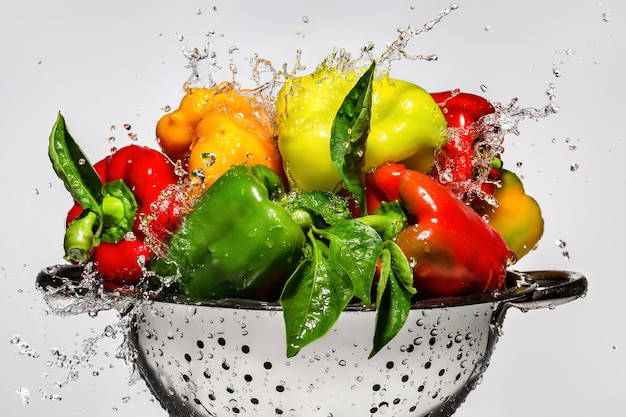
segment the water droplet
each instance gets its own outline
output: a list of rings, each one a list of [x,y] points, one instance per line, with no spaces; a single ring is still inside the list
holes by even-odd
[[[570,258],[570,253],[568,251],[564,251],[563,250],[562,255],[565,260],[569,260]]]
[[[85,165],[86,161],[84,158],[80,158],[78,161],[78,165]]]
[[[107,138],[107,141],[111,144],[115,142],[116,140],[117,139],[113,136],[111,136]]]
[[[488,91],[488,87],[485,85],[483,83],[480,87],[480,88],[482,92],[486,92]]]
[[[171,106],[167,105],[165,105],[161,107],[161,110],[165,112],[167,112],[171,111]]]
[[[490,25],[486,25],[484,28],[484,31],[490,31],[491,28]]]
[[[33,194],[35,195],[39,195],[39,190],[35,188],[34,190],[33,188]]]
[[[302,19],[303,22],[305,23],[309,23],[309,17],[307,16],[303,16]]]
[[[556,67],[553,67],[552,71],[554,76],[558,78],[559,77],[561,77],[562,73],[560,69]]]
[[[579,165],[576,163],[572,163],[570,167],[570,171],[572,171],[573,172],[578,170],[579,169]]]
[[[195,11],[196,16],[197,15],[201,15],[202,14],[202,10],[199,8],[198,7]]]
[[[123,128],[127,130],[130,130],[131,129],[131,125],[126,123],[124,125],[123,123]]]
[[[516,164],[516,166],[519,167],[517,168],[522,167],[523,163],[522,161],[518,161]]]
[[[198,168],[191,172],[190,177],[191,183],[194,185],[199,185],[203,183],[204,183],[205,177],[205,173],[204,169],[200,168]]]
[[[564,240],[560,239],[559,238],[556,242],[558,247],[561,248],[565,248],[567,244],[566,243]]]
[[[609,22],[611,19],[611,17],[609,13],[606,12],[602,14],[602,20],[605,22]]]
[[[30,397],[30,392],[28,389],[21,387],[23,388],[18,388],[16,391],[17,393],[20,397],[22,404],[26,405],[27,404],[29,403]]]
[[[134,133],[128,133],[128,135],[129,139],[133,141],[137,141],[138,139],[138,134]]]

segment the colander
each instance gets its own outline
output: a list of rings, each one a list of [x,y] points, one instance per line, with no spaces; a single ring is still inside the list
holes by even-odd
[[[144,301],[131,310],[134,315],[128,341],[136,350],[136,364],[142,376],[161,405],[172,417],[283,416],[313,417],[376,416],[451,416],[479,382],[488,365],[508,309],[514,307],[524,311],[561,305],[583,296],[587,289],[587,280],[580,272],[547,271],[507,272],[507,290],[497,294],[478,294],[466,297],[433,299],[416,302],[402,331],[384,348],[372,358],[368,359],[372,344],[375,314],[373,310],[355,306],[347,307],[330,333],[302,349],[295,357],[287,358],[283,315],[279,305],[241,300],[197,304],[180,302]],[[43,271],[39,280],[41,286],[50,285],[50,273]]]

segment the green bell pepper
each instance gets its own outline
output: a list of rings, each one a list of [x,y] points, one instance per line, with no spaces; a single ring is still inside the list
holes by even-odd
[[[276,119],[278,131],[278,143],[287,176],[292,188],[306,192],[314,190],[337,191],[342,179],[331,161],[330,137],[333,121],[344,99],[359,79],[359,74],[353,71],[345,71],[322,65],[313,73],[302,77],[288,78],[279,92],[276,101]],[[364,170],[369,171],[388,161],[403,162],[408,168],[428,172],[434,163],[434,152],[447,142],[447,125],[444,115],[430,94],[417,85],[385,76],[379,76],[374,79],[372,86],[372,95],[370,129],[365,156]]]
[[[153,268],[159,276],[176,276],[183,293],[191,299],[203,299],[242,298],[264,300],[277,299],[286,281],[300,262],[305,242],[304,232],[292,218],[288,211],[271,199],[282,194],[279,190],[280,179],[271,169],[261,166],[236,165],[232,167],[199,197],[192,212],[168,243],[169,248],[165,257],[156,261]]]

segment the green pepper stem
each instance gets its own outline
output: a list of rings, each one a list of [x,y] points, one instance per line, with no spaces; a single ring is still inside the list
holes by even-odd
[[[99,223],[99,216],[94,212],[89,210],[86,215],[79,217],[72,222],[66,231],[64,241],[65,259],[72,262],[84,263],[88,260],[93,250],[99,243],[99,239],[94,232]]]
[[[125,206],[123,202],[118,198],[110,195],[105,195],[102,202],[103,220],[104,228],[116,226],[125,218]]]
[[[405,225],[403,221],[395,217],[383,214],[372,214],[356,218],[356,220],[374,229],[380,235],[383,240],[393,240],[403,229]]]
[[[310,230],[313,225],[313,219],[311,215],[308,211],[300,209],[296,209],[291,211],[290,212],[291,218],[299,225],[303,232]]]

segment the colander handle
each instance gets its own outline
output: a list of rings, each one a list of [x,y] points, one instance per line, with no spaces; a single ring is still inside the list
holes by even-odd
[[[506,304],[524,311],[533,309],[552,308],[573,301],[578,298],[582,297],[586,294],[588,283],[586,277],[577,272],[553,270],[540,270],[536,271],[528,271],[520,274],[525,283],[537,285],[530,293],[528,297],[512,300]]]

